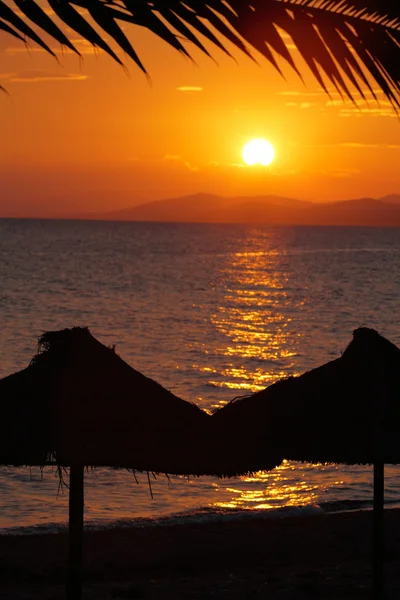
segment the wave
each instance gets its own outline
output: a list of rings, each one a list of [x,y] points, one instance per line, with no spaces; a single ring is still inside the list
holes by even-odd
[[[199,509],[156,518],[126,518],[114,520],[91,520],[85,521],[85,530],[90,531],[123,528],[163,527],[192,524],[204,524],[225,521],[241,521],[257,519],[273,519],[310,517],[315,515],[341,513],[372,509],[372,502],[360,500],[340,500],[323,502],[319,504],[281,507],[272,509],[265,509],[241,510],[225,508],[217,509],[213,507],[204,507]],[[59,523],[37,524],[29,526],[0,528],[0,535],[29,535],[62,533],[68,531],[68,523]],[[400,508],[400,503],[395,500],[389,500],[384,503],[389,508]]]
[[[340,500],[323,502],[319,504],[320,508],[326,513],[331,513],[346,512],[362,510],[371,510],[373,506],[372,500],[353,500],[347,499],[345,500]],[[391,500],[385,499],[385,506],[392,508],[396,508],[400,507],[399,500]]]

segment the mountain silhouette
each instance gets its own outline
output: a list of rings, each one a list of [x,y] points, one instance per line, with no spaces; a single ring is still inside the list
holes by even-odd
[[[383,196],[385,197],[380,198],[383,202],[388,203],[395,204],[399,204],[400,206],[400,194],[396,194],[392,193],[394,194],[390,194]]]
[[[69,215],[69,217],[91,219],[131,221],[182,222],[213,223],[261,223],[281,225],[312,225],[363,226],[400,226],[400,195],[392,194],[379,199],[366,197],[334,202],[312,202],[274,195],[225,197],[206,193],[199,193],[190,195],[147,202],[125,209],[99,213]]]

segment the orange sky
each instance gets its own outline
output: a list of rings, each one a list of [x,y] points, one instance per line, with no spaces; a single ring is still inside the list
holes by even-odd
[[[387,101],[381,97],[381,108],[372,102],[369,110],[361,100],[357,108],[333,91],[331,101],[305,71],[306,86],[285,66],[286,82],[262,57],[258,66],[234,50],[238,63],[213,50],[218,66],[195,50],[196,66],[142,29],[133,28],[130,36],[152,78],[151,85],[135,65],[127,63],[129,75],[103,53],[94,54],[89,46],[78,40],[77,45],[85,56],[83,62],[69,53],[60,56],[61,65],[33,45],[29,53],[9,36],[0,33],[0,81],[11,95],[0,94],[1,159],[0,164],[0,215],[53,216],[79,211],[105,210],[130,206],[141,201],[203,191],[227,195],[277,194],[312,200],[330,200],[400,193],[400,123]],[[261,136],[270,140],[276,149],[276,159],[270,168],[244,167],[241,155],[242,145],[251,138]]]

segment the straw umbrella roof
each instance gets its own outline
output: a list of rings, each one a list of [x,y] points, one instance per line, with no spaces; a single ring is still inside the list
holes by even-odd
[[[3,424],[0,439],[0,464],[17,466],[26,465],[44,465],[48,460],[54,448],[52,444],[48,395],[39,372],[30,366],[25,369],[0,380],[0,399]]]
[[[124,467],[138,470],[182,474],[229,476],[254,471],[259,464],[243,459],[243,454],[231,446],[223,436],[224,431],[211,425],[211,417],[195,405],[180,399],[157,383],[132,368],[118,356],[113,348],[108,348],[93,337],[87,328],[75,328],[46,333],[39,339],[39,351],[27,368],[0,381],[0,395],[5,412],[6,421],[10,426],[0,443],[0,463],[5,464],[43,464],[52,456],[60,466],[78,465]],[[282,461],[279,455],[264,461],[262,468],[271,469]]]
[[[13,444],[9,438],[1,440],[0,459],[6,464],[43,464],[43,457],[53,455],[57,463],[63,465],[80,464],[96,466],[128,467],[143,470],[174,473],[179,472],[197,473],[196,464],[191,471],[188,459],[192,452],[192,441],[197,438],[209,416],[193,404],[183,401],[157,383],[132,368],[119,357],[112,348],[108,348],[93,337],[87,328],[75,328],[46,333],[39,339],[39,351],[27,368],[0,381],[0,394],[3,399],[17,399],[17,402],[7,402],[15,407],[15,419],[23,426],[15,431],[10,428]]]
[[[384,463],[400,464],[399,424],[400,410],[400,349],[371,329],[359,328],[353,332],[353,339],[341,357],[299,376],[283,380],[248,398],[232,403],[213,416],[231,431],[251,427],[253,448],[264,439],[281,449],[283,458],[318,463],[374,464],[373,535],[373,599],[381,600],[385,599],[384,574]]]
[[[400,349],[372,329],[360,328],[353,332],[353,339],[340,358],[327,363],[300,376],[282,380],[251,396],[231,403],[213,415],[231,431],[237,428],[249,430],[255,447],[255,439],[266,439],[268,443],[280,449],[283,457],[287,459],[314,462],[330,462],[352,464],[372,464],[379,454],[386,463],[400,463],[400,445],[396,443],[394,432],[400,429]]]

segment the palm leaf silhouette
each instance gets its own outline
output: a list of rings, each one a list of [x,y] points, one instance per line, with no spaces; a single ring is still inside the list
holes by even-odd
[[[0,0],[0,29],[26,42],[34,41],[53,55],[54,51],[49,45],[50,38],[80,54],[66,34],[57,26],[56,21],[63,23],[85,40],[104,51],[121,63],[110,43],[122,49],[146,75],[145,67],[123,30],[125,23],[132,23],[146,28],[183,54],[190,57],[190,42],[210,57],[211,51],[203,45],[207,40],[229,55],[232,45],[253,59],[252,49],[256,49],[282,74],[277,57],[282,59],[301,76],[291,51],[293,44],[316,80],[327,93],[332,86],[342,95],[354,100],[354,89],[364,98],[367,89],[376,100],[377,89],[382,91],[396,109],[400,107],[400,0],[125,0],[48,0],[40,5],[34,0]]]

